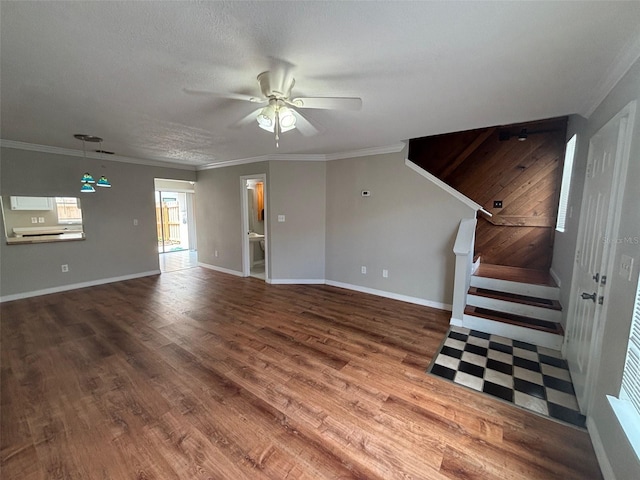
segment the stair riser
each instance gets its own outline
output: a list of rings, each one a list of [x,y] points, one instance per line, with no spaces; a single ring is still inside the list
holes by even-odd
[[[465,314],[460,326],[480,331],[491,334],[500,335],[509,338],[545,347],[556,350],[560,350],[563,342],[563,336],[546,332],[539,331],[516,325],[508,324]]]
[[[559,300],[560,296],[560,292],[559,288],[555,287],[523,283],[485,277],[475,276],[471,276],[471,286],[491,290],[547,299],[554,300]]]
[[[560,311],[547,308],[534,306],[476,295],[472,294],[467,294],[467,305],[479,307],[519,315],[555,322],[561,322],[562,316]]]

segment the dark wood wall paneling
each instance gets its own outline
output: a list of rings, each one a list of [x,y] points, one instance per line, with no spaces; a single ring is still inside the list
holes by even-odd
[[[494,216],[479,215],[476,237],[476,254],[481,255],[483,263],[547,270],[551,264],[554,235],[565,147],[567,118],[562,118],[498,127],[492,127],[410,140],[409,159],[481,205]],[[518,137],[524,128],[528,134],[526,140],[519,142]],[[494,208],[494,201],[502,201],[502,208]]]

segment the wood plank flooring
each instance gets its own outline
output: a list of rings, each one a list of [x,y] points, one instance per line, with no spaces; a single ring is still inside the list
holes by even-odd
[[[197,268],[145,278],[1,304],[1,478],[6,479],[415,479],[601,479],[587,432],[551,421],[424,373],[448,328],[447,312],[326,286],[269,285],[253,278],[240,278]]]

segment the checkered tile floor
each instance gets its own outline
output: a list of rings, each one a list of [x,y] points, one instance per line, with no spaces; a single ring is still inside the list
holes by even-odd
[[[460,327],[452,327],[444,343],[427,372],[473,389],[502,399],[524,408],[585,429],[585,417],[580,414],[567,364],[561,357],[561,352],[523,342]]]

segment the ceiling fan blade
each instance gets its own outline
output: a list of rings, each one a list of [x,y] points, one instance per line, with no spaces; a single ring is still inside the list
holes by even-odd
[[[183,89],[184,92],[190,95],[211,96],[222,98],[238,100],[247,101],[254,103],[262,103],[267,102],[267,99],[242,94],[230,93],[221,93],[209,91],[205,91],[188,89]]]
[[[256,119],[258,114],[262,109],[262,107],[255,110],[254,110],[239,120],[230,125],[229,128],[239,128],[247,125],[257,120]]]
[[[358,97],[300,97],[292,100],[291,103],[298,108],[323,109],[352,110],[360,110],[362,107],[362,99]]]
[[[293,110],[294,114],[296,118],[296,122],[295,126],[300,132],[304,136],[312,136],[318,134],[319,130],[312,124],[299,112]]]

